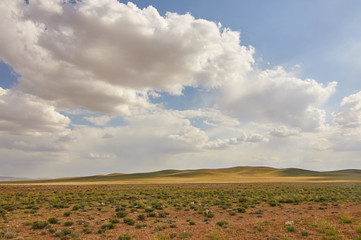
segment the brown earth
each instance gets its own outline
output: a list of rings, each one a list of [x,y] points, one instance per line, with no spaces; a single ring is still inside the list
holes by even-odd
[[[146,226],[139,229],[134,226],[126,225],[120,217],[120,223],[115,224],[115,228],[107,230],[102,234],[97,233],[100,228],[112,218],[116,218],[114,207],[108,206],[94,207],[72,212],[70,216],[65,217],[63,213],[72,209],[54,209],[40,208],[36,213],[32,214],[23,209],[17,209],[8,213],[5,219],[0,217],[0,226],[3,233],[10,231],[16,233],[15,239],[59,239],[49,232],[49,229],[61,230],[65,228],[71,229],[78,235],[77,239],[118,239],[119,234],[128,233],[134,239],[168,239],[171,234],[177,235],[172,239],[183,239],[186,232],[192,235],[184,239],[245,239],[249,240],[270,239],[361,239],[361,207],[360,203],[347,202],[338,204],[326,203],[315,203],[308,202],[297,204],[283,204],[273,207],[265,204],[257,205],[253,208],[248,208],[245,213],[238,213],[231,209],[221,209],[210,205],[209,210],[214,213],[214,217],[210,218],[206,223],[204,215],[192,210],[176,210],[172,206],[155,212],[165,211],[170,214],[163,218],[148,217],[143,221],[136,220],[136,224],[146,224]],[[36,221],[45,221],[51,217],[56,217],[60,223],[51,225],[43,230],[33,230],[30,222]],[[144,209],[137,209],[137,212],[130,213],[126,216],[135,219],[140,214],[147,214]],[[84,223],[93,231],[89,234],[83,232]],[[224,227],[219,227],[216,223],[223,220],[229,223]],[[68,227],[63,226],[67,220],[75,223]],[[10,187],[7,192],[15,192]],[[176,228],[171,228],[170,224],[175,224]],[[160,228],[166,226],[165,230]],[[37,192],[45,191],[41,189]]]

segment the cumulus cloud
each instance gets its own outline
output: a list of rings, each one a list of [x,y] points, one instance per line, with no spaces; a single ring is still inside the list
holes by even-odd
[[[95,116],[97,117],[91,116],[87,116],[85,117],[84,118],[84,119],[98,126],[102,126],[107,125],[107,124],[112,118],[113,117],[107,116]]]
[[[205,144],[205,148],[212,149],[219,149],[228,147],[233,145],[237,145],[247,143],[257,143],[268,142],[269,140],[267,136],[260,134],[256,133],[248,134],[244,133],[240,136],[227,139],[218,139],[214,141],[210,141]]]
[[[0,87],[0,131],[16,133],[33,132],[51,132],[62,131],[70,122],[69,118],[57,112],[54,107],[48,104],[34,96],[9,89],[5,90]]]
[[[325,114],[324,110],[318,108],[335,92],[336,82],[332,82],[325,86],[311,79],[307,79],[303,80],[296,77],[291,73],[286,72],[283,68],[279,67],[272,70],[266,70],[259,72],[256,71],[251,75],[240,81],[231,82],[228,86],[224,88],[220,98],[219,108],[246,121],[252,120],[277,122],[286,124],[292,127],[298,127],[304,130],[312,130],[321,127],[324,122]]]
[[[281,126],[273,129],[270,133],[271,136],[278,137],[284,137],[295,136],[299,134],[300,132],[300,130],[298,129],[287,128],[286,126]]]
[[[131,3],[125,5],[114,0],[78,1],[74,4],[57,1],[34,0],[29,3],[7,0],[0,3],[0,14],[2,18],[0,25],[1,34],[0,39],[0,55],[3,61],[11,65],[21,76],[18,87],[24,91],[55,102],[58,106],[67,107],[82,106],[94,111],[112,113],[128,114],[131,107],[150,107],[148,100],[148,93],[154,94],[154,90],[168,92],[172,94],[181,94],[185,86],[203,86],[209,88],[218,87],[235,78],[240,78],[252,68],[254,50],[240,45],[239,33],[221,27],[213,22],[194,18],[189,14],[181,15],[174,13],[168,13],[164,16],[160,16],[156,9],[151,6],[141,10]],[[7,43],[12,42],[10,49]]]
[[[359,92],[351,95],[344,98],[340,104],[341,108],[341,112],[334,114],[334,122],[339,125],[343,127],[349,128],[353,128],[360,127],[361,125],[361,91]]]

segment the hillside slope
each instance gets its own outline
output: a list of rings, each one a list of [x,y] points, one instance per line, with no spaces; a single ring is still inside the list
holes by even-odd
[[[100,175],[81,177],[65,178],[41,180],[13,181],[7,183],[23,183],[27,184],[32,183],[36,184],[57,183],[215,183],[260,182],[309,182],[332,181],[361,181],[361,170],[354,169],[322,172],[293,168],[280,169],[268,167],[237,167],[217,169],[180,170],[165,170],[153,172],[127,174],[115,173],[104,175]]]

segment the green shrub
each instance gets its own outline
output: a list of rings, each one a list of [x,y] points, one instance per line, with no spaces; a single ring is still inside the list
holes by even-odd
[[[92,231],[90,228],[86,227],[84,227],[82,231],[87,234],[90,234]]]
[[[146,219],[145,216],[146,215],[141,214],[137,216],[137,220],[142,221],[144,221]]]
[[[48,223],[45,221],[35,221],[34,223],[33,221],[32,228],[33,229],[43,229],[48,226]]]
[[[116,217],[121,218],[123,218],[127,216],[129,214],[127,212],[123,211],[119,211],[117,212],[116,213]]]
[[[187,232],[183,231],[185,232],[180,233],[179,237],[182,239],[191,237],[193,235],[191,233]]]
[[[295,230],[294,226],[286,226],[287,231],[290,232],[295,232]]]
[[[48,223],[53,224],[54,224],[58,223],[58,219],[54,217],[48,219]]]
[[[15,237],[16,235],[16,233],[11,231],[6,231],[3,236],[5,239],[10,239]]]
[[[154,231],[161,231],[167,228],[167,226],[156,226],[154,229]]]
[[[147,208],[146,207],[145,212],[150,213],[148,212],[153,212],[155,210],[151,208]]]
[[[130,240],[131,238],[131,236],[127,233],[123,233],[125,234],[120,234],[118,238],[118,240]]]
[[[240,208],[237,208],[237,212],[240,213],[245,213],[246,212],[246,208],[242,207],[238,207]]]
[[[75,223],[71,221],[66,221],[65,223],[64,221],[64,226],[71,226]]]
[[[109,222],[113,224],[119,223],[120,222],[119,219],[115,218],[111,218],[110,220],[109,218]]]
[[[71,213],[70,211],[66,211],[68,212],[64,212],[63,216],[68,217],[72,214]]]
[[[204,215],[208,218],[210,218],[214,217],[214,214],[212,212],[208,211],[203,213],[205,214]]]
[[[216,225],[222,227],[226,227],[228,224],[228,222],[223,220],[218,222],[217,221]]]
[[[105,223],[107,224],[103,224],[101,227],[101,229],[109,230],[110,229],[114,229],[114,224],[110,223]]]
[[[151,205],[153,209],[159,210],[163,209],[162,203],[158,202],[153,202]]]
[[[156,213],[154,212],[149,212],[147,215],[147,217],[155,217],[156,215]]]
[[[352,219],[348,216],[346,215],[344,215],[340,217],[342,223],[351,224],[352,223]]]
[[[160,211],[162,212],[158,212],[158,217],[163,218],[165,218],[168,214],[169,216],[169,213],[164,211]]]
[[[123,220],[125,224],[130,225],[134,225],[135,224],[135,220],[131,218],[124,218]]]

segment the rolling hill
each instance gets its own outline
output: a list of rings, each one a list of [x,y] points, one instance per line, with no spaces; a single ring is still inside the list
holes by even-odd
[[[323,172],[292,168],[279,169],[268,167],[256,167],[240,166],[231,168],[211,169],[185,170],[166,170],[151,172],[126,174],[118,173],[114,173],[106,175],[100,175],[81,177],[64,178],[40,180],[10,181],[6,183],[21,184],[105,184],[112,183],[127,184],[136,183],[134,184],[149,183],[236,183],[259,182],[347,182],[361,182],[361,170],[353,169]]]
[[[22,180],[26,180],[29,178],[24,178],[12,177],[4,176],[0,176],[0,182],[3,181],[13,181]]]

